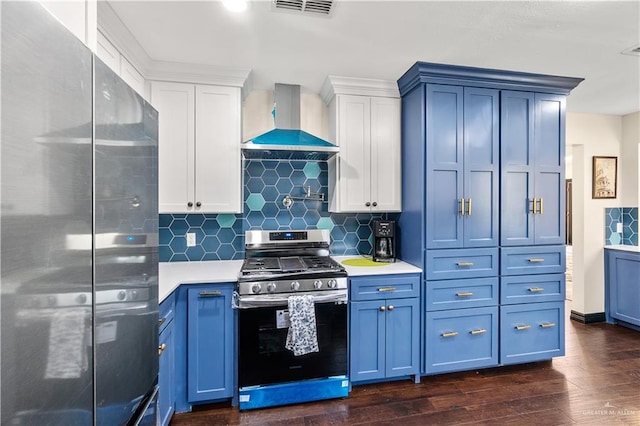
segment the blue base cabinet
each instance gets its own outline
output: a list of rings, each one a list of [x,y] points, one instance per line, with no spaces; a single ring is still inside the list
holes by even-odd
[[[419,342],[420,314],[419,291],[420,275],[400,275],[350,278],[350,356],[349,376],[352,383],[419,374]]]
[[[498,306],[478,308],[461,309],[427,312],[426,319],[426,340],[425,344],[426,362],[426,373],[430,374],[494,366],[498,365]]]
[[[640,252],[635,252],[609,249],[605,249],[605,310],[607,322],[612,323],[617,323],[640,331]]]
[[[234,312],[232,305],[234,284],[215,284],[207,286],[189,286],[187,290],[188,310],[187,341],[187,394],[189,402],[194,403],[231,398],[234,393],[234,348],[235,336]]]
[[[500,311],[500,333],[501,363],[506,365],[544,360],[565,355],[564,324],[565,319],[564,308],[564,301],[556,302],[521,304],[501,306]]]
[[[176,392],[175,369],[175,324],[174,320],[175,312],[175,298],[173,293],[160,304],[159,311],[159,346],[158,350],[159,358],[159,369],[158,382],[159,386],[158,395],[158,421],[160,426],[166,426],[168,425],[175,410]]]

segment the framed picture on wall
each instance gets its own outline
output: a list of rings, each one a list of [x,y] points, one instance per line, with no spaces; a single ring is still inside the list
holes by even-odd
[[[592,198],[597,199],[616,198],[617,194],[617,157],[611,157],[593,156],[592,179]]]

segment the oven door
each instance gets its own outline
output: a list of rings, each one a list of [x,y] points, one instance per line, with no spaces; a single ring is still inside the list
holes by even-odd
[[[272,384],[343,375],[347,375],[347,296],[345,291],[314,293],[317,332],[319,352],[296,356],[284,347],[288,331],[288,323],[282,319],[287,316],[287,295],[241,296],[238,303],[239,308],[239,387]]]

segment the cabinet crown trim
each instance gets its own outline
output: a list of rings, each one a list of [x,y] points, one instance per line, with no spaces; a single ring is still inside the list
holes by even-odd
[[[416,62],[398,81],[400,95],[403,96],[421,83],[448,84],[481,87],[489,87],[499,89],[542,92],[555,94],[568,95],[572,89],[585,79],[581,78],[566,77],[540,74],[452,65],[422,62]]]
[[[327,105],[337,95],[350,95],[373,96],[395,98],[399,98],[400,94],[397,83],[395,81],[375,79],[359,78],[329,75],[326,79],[321,90],[321,96]]]

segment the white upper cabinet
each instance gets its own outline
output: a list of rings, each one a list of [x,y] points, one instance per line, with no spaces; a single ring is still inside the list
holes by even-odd
[[[381,80],[359,79],[331,76],[326,79],[322,95],[329,108],[329,128],[330,140],[340,147],[340,152],[328,161],[329,175],[329,212],[399,212],[401,208],[401,150],[400,127],[400,101],[396,83]]]
[[[159,213],[242,213],[241,123],[241,89],[237,87],[215,86],[153,81],[151,85],[151,103],[159,112]]]
[[[117,49],[101,32],[97,32],[97,39],[96,55],[117,74],[131,87],[139,94],[145,98],[145,80],[143,76]]]

